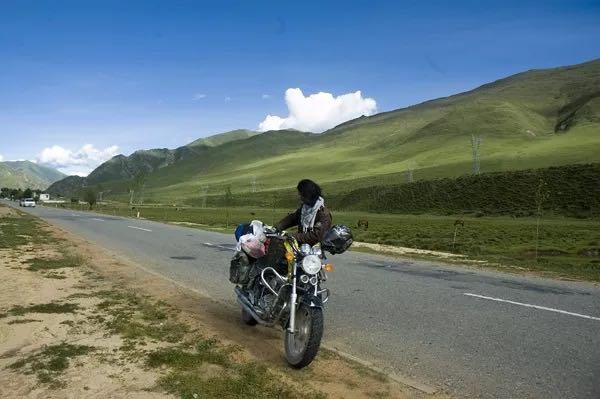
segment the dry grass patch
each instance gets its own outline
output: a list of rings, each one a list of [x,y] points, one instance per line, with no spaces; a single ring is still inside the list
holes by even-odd
[[[40,383],[48,383],[56,387],[58,387],[65,384],[60,379],[60,375],[69,367],[70,361],[73,357],[83,356],[95,350],[93,347],[84,345],[75,345],[64,342],[60,344],[47,346],[40,351],[11,364],[9,368],[15,370],[20,370],[26,374],[30,374],[35,373]]]

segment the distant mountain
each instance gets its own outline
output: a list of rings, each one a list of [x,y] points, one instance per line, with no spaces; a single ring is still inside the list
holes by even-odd
[[[523,72],[482,86],[467,92],[426,102],[409,107],[349,121],[321,134],[314,134],[292,131],[275,131],[213,145],[199,141],[175,150],[157,150],[153,153],[113,159],[102,165],[91,174],[88,183],[109,187],[114,198],[125,198],[133,178],[140,170],[144,170],[144,197],[146,201],[197,201],[201,189],[210,194],[222,194],[229,185],[234,194],[293,187],[300,178],[310,177],[321,183],[328,193],[344,192],[355,188],[406,183],[409,175],[416,180],[461,176],[472,172],[472,137],[480,138],[479,158],[482,172],[531,169],[570,164],[600,162],[600,59],[572,66]],[[248,194],[248,203],[260,199],[259,194]]]
[[[87,185],[87,181],[86,177],[77,176],[68,176],[59,181],[56,182],[49,186],[46,191],[52,195],[58,195],[68,197],[74,197],[79,196],[81,192]]]
[[[141,174],[149,174],[160,169],[180,162],[188,159],[192,159],[203,153],[206,149],[219,146],[227,143],[246,139],[260,133],[248,130],[235,130],[199,139],[182,147],[171,150],[166,148],[145,150],[139,150],[128,156],[118,155],[107,161],[91,172],[86,181],[91,185],[109,181],[131,179]]]
[[[45,190],[51,184],[67,176],[55,169],[28,161],[6,161],[0,163],[0,187],[20,188],[24,189],[28,188]]]
[[[164,148],[145,150],[139,150],[128,156],[117,155],[100,165],[85,178],[77,176],[70,176],[49,188],[49,192],[68,196],[77,195],[81,188],[89,185],[92,186],[111,181],[128,181],[142,175],[148,175],[162,168],[190,159],[194,159],[204,153],[207,149],[219,146],[230,142],[243,140],[261,133],[249,130],[239,129],[199,139],[179,148],[173,149]]]

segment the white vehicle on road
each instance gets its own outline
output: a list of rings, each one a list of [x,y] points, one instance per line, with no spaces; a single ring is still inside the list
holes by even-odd
[[[20,206],[25,207],[35,207],[36,205],[36,203],[34,199],[32,198],[25,198],[20,200]]]

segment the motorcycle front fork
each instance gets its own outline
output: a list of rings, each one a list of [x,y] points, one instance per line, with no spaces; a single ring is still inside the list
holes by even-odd
[[[295,334],[295,326],[296,304],[297,298],[296,283],[297,283],[296,279],[297,265],[294,261],[292,276],[292,290],[290,302],[290,317],[288,330],[291,334]]]

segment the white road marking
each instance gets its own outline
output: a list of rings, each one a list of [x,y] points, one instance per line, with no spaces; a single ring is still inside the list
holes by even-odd
[[[100,221],[104,221],[104,219],[98,218],[90,218],[93,220]]]
[[[597,317],[576,313],[562,310],[553,308],[524,303],[508,300],[469,293],[464,293],[464,295],[468,296],[500,302],[512,304],[521,306],[543,310],[574,316],[593,320],[600,321],[600,317]]]
[[[228,250],[233,251],[235,252],[236,250],[232,248],[220,245],[210,243],[206,242],[203,244],[210,246],[216,247]]]
[[[133,226],[126,226],[129,228],[136,229],[149,232],[152,232],[152,230],[139,227]]]

